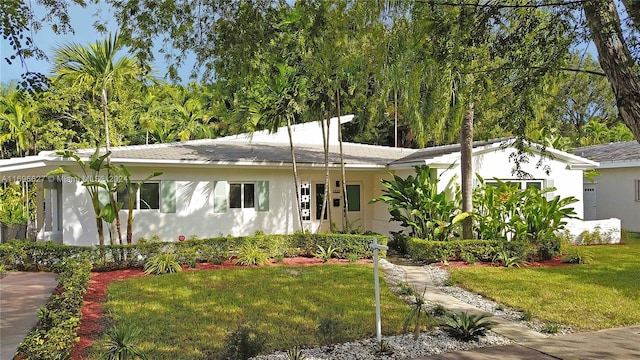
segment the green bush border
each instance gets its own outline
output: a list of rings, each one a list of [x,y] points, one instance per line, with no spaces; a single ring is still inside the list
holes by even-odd
[[[18,358],[22,359],[55,360],[68,358],[74,345],[78,340],[77,334],[81,316],[81,307],[83,303],[83,297],[87,290],[90,278],[91,264],[87,258],[68,258],[61,261],[56,269],[60,270],[58,290],[43,307],[39,310],[38,314],[40,319],[34,330],[28,334],[17,350]]]
[[[497,252],[502,249],[506,250],[513,256],[517,256],[522,259],[527,259],[533,256],[533,248],[530,244],[520,241],[486,240],[461,240],[439,241],[433,241],[415,238],[406,239],[407,252],[414,261],[422,261],[430,263],[448,260],[449,261],[463,261],[467,257],[471,256],[477,260],[487,262],[492,261]]]
[[[209,261],[219,257],[227,258],[238,253],[245,243],[255,244],[270,257],[314,256],[319,244],[324,248],[332,247],[336,249],[335,255],[340,258],[348,258],[349,254],[357,254],[358,258],[372,258],[372,252],[369,246],[375,236],[379,239],[377,243],[387,245],[387,237],[379,235],[340,234],[293,234],[289,235],[260,235],[240,237],[223,237],[200,239],[193,238],[180,242],[165,242],[140,239],[136,245],[74,246],[44,242],[34,242],[15,240],[0,244],[0,264],[8,270],[22,270],[55,271],[67,258],[85,256],[93,266],[93,270],[102,271],[143,266],[145,260],[154,255],[164,252],[174,252],[182,265]],[[387,252],[381,251],[380,256],[385,257]]]

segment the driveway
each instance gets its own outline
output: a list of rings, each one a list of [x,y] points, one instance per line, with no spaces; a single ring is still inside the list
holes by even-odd
[[[37,310],[48,301],[57,285],[56,274],[50,273],[22,272],[11,272],[5,274],[0,280],[0,359],[12,359],[19,345],[38,322]]]

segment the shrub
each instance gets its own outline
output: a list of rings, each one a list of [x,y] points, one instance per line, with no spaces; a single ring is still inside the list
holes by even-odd
[[[425,312],[423,307],[426,303],[425,297],[426,287],[422,294],[416,294],[414,302],[411,306],[410,310],[403,322],[403,333],[407,333],[408,328],[413,324],[414,327],[413,332],[413,339],[417,341],[419,337],[422,330],[422,323],[423,317],[428,317],[428,313]]]
[[[529,311],[523,311],[520,317],[522,321],[531,321],[533,318],[533,314]]]
[[[288,350],[285,354],[286,359],[289,360],[305,360],[306,358],[303,354],[301,350],[299,350],[297,346],[292,349]]]
[[[375,354],[379,356],[388,356],[393,355],[394,351],[394,349],[392,345],[388,342],[384,340],[381,340],[380,342],[376,344],[374,351]]]
[[[400,295],[407,296],[411,296],[415,295],[415,289],[406,283],[402,282],[398,284],[398,294]]]
[[[17,349],[17,358],[43,360],[68,358],[71,350],[77,339],[80,316],[80,308],[83,302],[82,298],[87,289],[90,277],[91,263],[85,258],[69,258],[63,260],[59,267],[60,273],[58,279],[62,293],[53,295],[44,307],[38,311],[40,320],[34,329],[23,341]]]
[[[435,317],[443,316],[447,314],[447,310],[446,309],[443,305],[439,304],[435,304],[437,305],[434,305],[430,312],[432,316],[437,316]]]
[[[100,359],[107,360],[124,360],[147,359],[147,355],[134,344],[141,335],[141,330],[134,326],[121,325],[113,328],[107,332],[107,340],[105,344],[105,348]]]
[[[568,249],[566,253],[562,259],[562,262],[566,263],[583,264],[590,264],[593,260],[593,256],[592,252],[586,250],[578,249],[577,247],[573,247]]]
[[[322,261],[327,262],[334,255],[336,251],[334,250],[337,250],[330,245],[325,249],[322,245],[317,245],[318,250],[317,251],[314,255],[318,258],[324,260]]]
[[[234,261],[235,264],[239,264],[247,266],[256,265],[262,265],[266,264],[269,260],[266,252],[257,245],[252,243],[245,243],[240,250],[238,256]]]
[[[233,360],[246,360],[259,354],[264,348],[266,337],[261,333],[257,331],[254,327],[250,327],[245,324],[240,324],[235,330],[226,336],[223,348],[224,354],[224,359]]]
[[[153,256],[149,259],[147,261],[144,266],[145,272],[147,274],[153,274],[160,275],[170,273],[181,272],[182,269],[175,254],[171,253],[162,253]]]
[[[442,329],[451,336],[457,339],[464,341],[478,340],[479,337],[485,335],[487,331],[491,329],[495,323],[485,320],[492,315],[484,314],[468,314],[466,311],[459,314],[451,313],[447,315],[448,319],[447,323],[443,324]]]
[[[498,262],[502,264],[502,266],[509,268],[514,267],[519,267],[528,265],[528,263],[517,255],[513,256],[507,249],[503,248],[499,249],[491,262]]]
[[[562,329],[562,328],[559,324],[551,323],[552,324],[547,324],[542,328],[542,332],[544,333],[551,334],[555,334],[559,333]]]

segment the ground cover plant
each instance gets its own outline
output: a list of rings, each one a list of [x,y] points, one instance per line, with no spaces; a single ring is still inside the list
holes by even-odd
[[[123,326],[134,324],[141,329],[144,335],[139,343],[140,348],[152,359],[218,359],[222,357],[225,338],[243,323],[266,335],[265,352],[318,345],[323,341],[318,327],[323,319],[332,318],[341,325],[330,335],[348,340],[375,336],[375,311],[371,265],[354,265],[348,264],[305,267],[266,267],[187,272],[131,279],[112,284],[108,291],[108,301],[105,308],[112,322]],[[381,295],[383,332],[397,334],[401,332],[403,320],[409,307],[390,292],[387,286],[381,285]]]
[[[533,267],[516,269],[500,268],[460,268],[450,269],[454,281],[459,285],[510,306],[521,309],[544,321],[568,325],[577,330],[596,330],[640,323],[640,293],[638,289],[637,277],[640,272],[640,235],[627,233],[623,237],[623,245],[600,245],[587,247],[592,256],[591,264],[556,267]]]

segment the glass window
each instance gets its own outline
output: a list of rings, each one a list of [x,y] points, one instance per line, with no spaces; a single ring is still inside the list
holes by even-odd
[[[229,208],[255,208],[255,183],[231,183],[229,189]]]
[[[120,189],[117,191],[116,198],[118,202],[122,204],[122,209],[129,209],[129,189],[130,188],[127,187]],[[134,200],[133,209],[137,209],[137,205],[135,201]]]
[[[315,216],[316,220],[320,220],[323,205],[324,193],[325,188],[324,184],[317,184],[315,185],[316,197],[316,209]],[[327,218],[327,209],[325,206],[323,219],[326,220]]]
[[[246,183],[248,184],[243,184],[244,189],[243,196],[244,196],[243,201],[243,207],[246,208],[254,208],[255,206],[255,185],[252,183]]]
[[[160,199],[159,195],[160,191],[160,183],[145,183],[141,185],[139,193],[139,209],[160,209]]]
[[[540,181],[526,181],[525,184],[525,188],[535,188],[539,190],[542,190],[542,182]]]
[[[360,200],[361,202],[360,195],[360,185],[347,185],[346,187],[347,193],[348,211],[360,211],[361,209]]]
[[[231,185],[230,183],[229,202],[230,208],[241,208],[242,206],[242,194],[241,192],[242,184],[236,183],[232,183]]]

